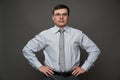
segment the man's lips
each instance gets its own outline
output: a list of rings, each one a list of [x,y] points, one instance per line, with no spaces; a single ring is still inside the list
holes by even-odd
[[[61,23],[64,23],[63,19],[62,21],[58,21]]]

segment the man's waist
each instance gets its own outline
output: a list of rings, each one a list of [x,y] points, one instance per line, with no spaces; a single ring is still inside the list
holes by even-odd
[[[67,77],[72,75],[72,71],[65,72],[61,72],[53,71],[54,73],[54,75],[60,76]]]

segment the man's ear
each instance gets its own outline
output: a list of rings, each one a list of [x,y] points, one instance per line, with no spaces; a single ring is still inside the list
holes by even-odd
[[[52,14],[52,19],[54,22],[54,16]]]

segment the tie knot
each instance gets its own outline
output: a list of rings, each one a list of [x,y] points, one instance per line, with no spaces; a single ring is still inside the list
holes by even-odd
[[[59,29],[59,32],[62,33],[66,30],[63,29]]]

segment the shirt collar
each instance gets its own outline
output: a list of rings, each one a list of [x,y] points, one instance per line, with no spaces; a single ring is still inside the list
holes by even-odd
[[[54,27],[54,31],[53,29],[54,33],[57,33],[58,32],[60,28],[59,27],[55,25]],[[64,27],[65,32],[69,32],[69,27],[67,26]]]

